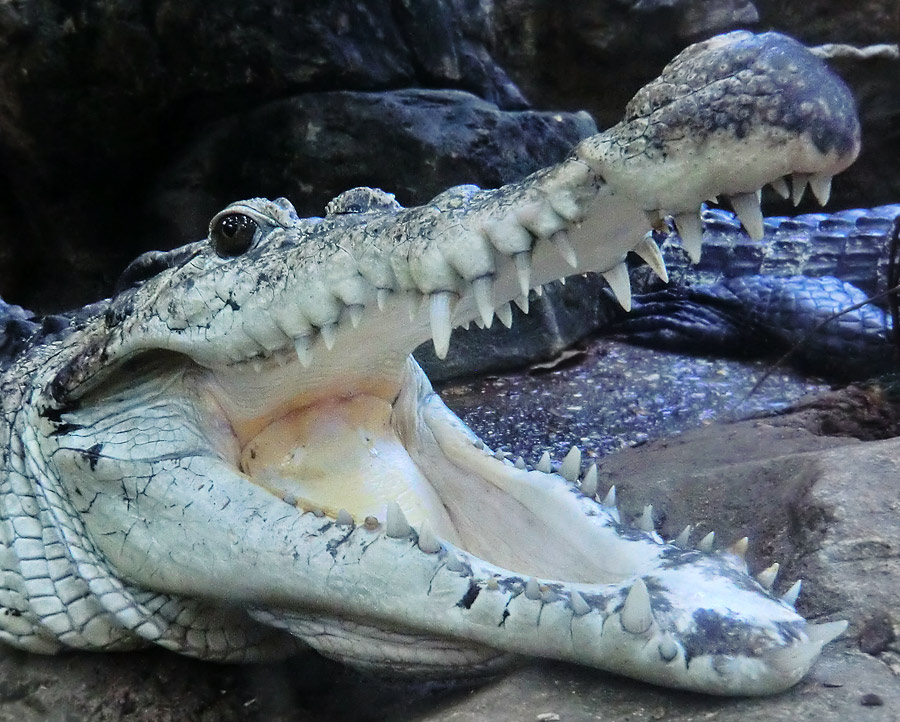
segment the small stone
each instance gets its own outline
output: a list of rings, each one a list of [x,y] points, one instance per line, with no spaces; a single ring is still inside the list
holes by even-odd
[[[884,702],[882,697],[876,694],[872,693],[868,693],[863,695],[860,699],[860,704],[863,706],[875,707],[876,706],[882,706]]]
[[[551,712],[539,713],[535,718],[537,722],[558,722],[560,719],[560,715],[556,713]]]

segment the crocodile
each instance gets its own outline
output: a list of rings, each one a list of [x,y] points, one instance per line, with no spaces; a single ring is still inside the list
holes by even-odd
[[[629,313],[616,312],[597,332],[621,335],[632,343],[690,353],[748,356],[791,351],[791,358],[805,369],[833,378],[852,380],[895,371],[897,362],[887,290],[897,282],[890,279],[893,238],[900,227],[900,204],[870,208],[764,219],[764,240],[753,243],[742,230],[737,216],[722,209],[703,209],[704,254],[696,265],[689,265],[687,254],[667,236],[660,245],[671,282],[664,285],[641,268],[633,272],[633,283],[638,290]]]
[[[727,196],[752,236],[761,237],[760,188],[789,179],[825,199],[832,177],[853,162],[861,145],[854,103],[846,87],[800,44],[780,34],[737,31],[686,48],[629,102],[622,123],[580,142],[563,162],[499,189],[451,188],[421,207],[403,208],[384,190],[353,188],[329,203],[323,218],[299,218],[288,200],[253,199],[232,204],[211,219],[208,238],[174,250],[144,254],[129,266],[114,297],[40,323],[9,306],[3,334],[3,462],[0,501],[0,641],[31,652],[128,650],[154,644],[182,654],[226,662],[284,658],[306,648],[370,672],[438,678],[485,676],[529,655],[566,660],[666,686],[720,695],[760,695],[784,690],[800,680],[846,621],[810,623],[795,610],[799,581],[776,593],[777,563],[753,575],[744,560],[746,538],[719,549],[712,533],[692,543],[690,527],[668,542],[655,531],[650,510],[628,524],[576,446],[559,464],[545,455],[533,464],[495,452],[444,405],[409,352],[428,339],[442,357],[457,326],[509,320],[511,302],[527,305],[528,291],[569,274],[599,271],[624,307],[631,305],[626,256],[633,251],[664,277],[666,265],[645,230],[672,213],[690,253],[698,255],[699,204],[712,196]]]

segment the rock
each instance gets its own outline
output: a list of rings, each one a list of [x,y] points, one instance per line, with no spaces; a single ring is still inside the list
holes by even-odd
[[[5,159],[0,215],[0,296],[37,310],[54,311],[96,299],[108,293],[119,271],[142,250],[176,245],[196,238],[164,237],[171,225],[156,227],[142,211],[161,174],[205,137],[208,127],[280,99],[329,90],[378,92],[426,86],[469,91],[507,112],[525,108],[525,100],[488,53],[492,30],[488,5],[464,0],[288,2],[164,0],[77,4],[50,0],[40,3],[0,4],[0,82],[4,100],[0,107],[0,151]],[[275,164],[255,156],[254,142],[232,150],[232,167]],[[342,132],[373,142],[367,126],[350,124],[344,116]],[[466,177],[452,182],[486,183],[486,177]],[[217,198],[216,210],[236,197]],[[349,177],[335,188],[339,192],[352,185]],[[502,144],[497,152],[523,153]],[[522,146],[533,152],[537,138]],[[439,158],[443,152],[437,142],[432,151]],[[528,133],[511,133],[518,142]],[[349,175],[365,174],[355,167]]]
[[[175,245],[204,236],[209,218],[232,198],[288,196],[302,217],[323,214],[326,203],[346,189],[362,185],[384,188],[405,205],[423,204],[450,186],[469,182],[491,188],[519,179],[537,169],[562,160],[578,140],[597,131],[588,114],[504,110],[469,93],[455,90],[399,90],[374,93],[349,91],[302,94],[230,116],[208,126],[203,133],[170,167],[160,172],[155,190],[149,195],[147,216],[154,231],[153,242]]]

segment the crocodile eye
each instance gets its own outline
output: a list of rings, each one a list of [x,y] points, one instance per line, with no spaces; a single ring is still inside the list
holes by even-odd
[[[214,222],[210,229],[210,239],[217,254],[222,257],[232,257],[240,255],[249,249],[255,237],[258,227],[257,223],[247,215],[236,213],[232,213],[221,216]]]

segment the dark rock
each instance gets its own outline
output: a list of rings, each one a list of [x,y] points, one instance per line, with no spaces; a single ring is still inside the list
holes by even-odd
[[[326,90],[376,91],[416,87],[440,87],[467,90],[507,110],[522,109],[526,102],[488,52],[492,29],[487,4],[466,0],[349,0],[304,2],[178,1],[75,3],[53,1],[0,5],[0,78],[0,155],[3,159],[0,200],[0,296],[46,311],[83,303],[108,293],[118,272],[157,235],[138,212],[161,172],[187,153],[208,126],[290,96]],[[230,159],[237,166],[255,163],[250,146]],[[372,142],[366,126],[350,124],[341,130]],[[467,182],[486,182],[482,177],[467,177]],[[167,247],[187,238],[166,239]],[[339,183],[338,192],[353,184]],[[237,199],[226,196],[218,205]]]
[[[562,160],[578,140],[597,131],[588,114],[506,111],[467,92],[448,90],[401,90],[376,93],[354,92],[309,93],[268,103],[252,111],[236,114],[210,125],[169,169],[162,171],[149,203],[152,234],[146,243],[176,245],[204,236],[209,218],[231,199],[288,196],[301,216],[323,215],[326,203],[343,191],[356,186],[382,187],[405,205],[422,204],[450,186],[469,182],[491,188],[520,178],[537,169]]]

